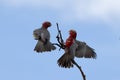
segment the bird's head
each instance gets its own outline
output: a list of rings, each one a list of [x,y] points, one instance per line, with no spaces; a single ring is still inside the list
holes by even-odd
[[[46,29],[52,25],[49,21],[46,21],[42,23],[42,27],[46,28]]]
[[[70,37],[74,38],[75,39],[76,39],[77,33],[75,30],[70,30],[69,33]]]
[[[66,47],[70,47],[73,43],[74,39],[76,39],[77,34],[75,30],[69,30],[69,35],[70,35],[67,39],[65,45]]]

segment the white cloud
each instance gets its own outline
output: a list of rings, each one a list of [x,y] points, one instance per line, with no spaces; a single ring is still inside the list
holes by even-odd
[[[65,21],[69,20],[76,21],[74,20],[78,20],[88,23],[86,22],[95,23],[97,21],[101,21],[105,23],[111,30],[112,31],[116,34],[118,34],[116,35],[120,34],[120,30],[119,32],[120,28],[120,0],[92,0],[88,2],[79,0],[76,0],[78,1],[72,3],[71,6],[72,4],[72,8],[68,9],[72,12],[68,12],[64,15],[62,16],[66,19],[68,19]]]
[[[62,6],[65,4],[63,3],[67,1],[61,0],[1,0],[0,2],[1,2],[5,5],[15,7],[20,7],[27,6],[35,8],[38,7],[44,7],[57,8],[61,8],[59,7],[64,8]]]
[[[69,21],[73,21],[77,20],[84,21],[93,21],[93,22],[97,20],[99,21],[100,20],[109,25],[110,25],[111,29],[113,29],[117,31],[120,29],[119,24],[120,26],[120,0],[88,0],[90,1],[86,0],[75,0],[71,1],[67,0],[2,0],[2,3],[5,5],[16,7],[29,6],[34,8],[38,7],[39,9],[39,7],[46,8],[50,8],[56,11],[58,11],[61,13],[57,14],[62,17],[64,20]]]
[[[84,2],[85,3],[81,3],[81,5],[77,4],[75,7],[76,18],[80,19],[78,20],[83,20],[87,21],[85,20],[90,20],[94,22],[96,20],[100,20],[107,24],[117,35],[119,33],[120,35],[120,30],[119,32],[120,28],[120,0],[92,0],[88,3]]]

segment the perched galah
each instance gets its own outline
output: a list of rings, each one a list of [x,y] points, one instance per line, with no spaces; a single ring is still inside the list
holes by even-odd
[[[65,44],[65,50],[64,48],[65,53],[58,59],[58,65],[62,67],[68,68],[73,67],[73,65],[72,61],[74,58],[75,57],[80,58],[84,57],[87,58],[96,58],[96,53],[93,51],[95,50],[90,47],[84,42],[83,42],[76,40],[76,38],[77,34],[75,30],[70,30],[69,32],[69,36],[66,41]]]
[[[51,23],[47,21],[43,23],[41,28],[37,29],[34,30],[33,33],[35,40],[39,40],[38,41],[34,49],[34,51],[39,52],[44,52],[54,50],[57,48],[53,45],[52,44],[50,41],[50,34],[48,30],[47,30],[49,26],[50,28],[51,24]]]

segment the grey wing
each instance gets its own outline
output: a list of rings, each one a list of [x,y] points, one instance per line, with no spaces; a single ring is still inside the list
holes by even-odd
[[[39,40],[40,36],[41,36],[41,32],[42,32],[41,28],[37,29],[36,28],[33,32],[33,35],[35,39],[35,40]]]
[[[93,48],[89,47],[85,42],[83,42],[76,40],[77,45],[78,43],[78,48],[76,50],[75,56],[79,58],[85,57],[86,58],[96,58],[97,55],[96,54]]]
[[[38,28],[40,29],[36,29],[33,31],[33,35],[36,41],[37,40],[41,40],[45,42],[47,39],[49,42],[50,36],[50,35],[49,31],[42,28]]]

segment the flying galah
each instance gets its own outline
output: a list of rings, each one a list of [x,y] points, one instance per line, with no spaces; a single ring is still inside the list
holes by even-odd
[[[62,67],[67,68],[73,67],[72,59],[74,59],[74,57],[80,58],[84,57],[85,58],[96,58],[96,53],[95,53],[93,48],[89,47],[85,42],[83,42],[76,40],[77,32],[74,30],[70,30],[69,32],[69,36],[66,41],[65,44],[65,50],[64,48],[65,53],[58,59],[58,65]]]
[[[42,23],[42,27],[38,29],[35,29],[33,32],[33,33],[35,40],[39,40],[38,41],[34,49],[34,51],[39,52],[37,53],[41,52],[44,52],[54,50],[57,48],[53,45],[52,44],[50,41],[50,32],[48,31],[48,27],[52,26],[50,25],[52,24],[48,21]]]

